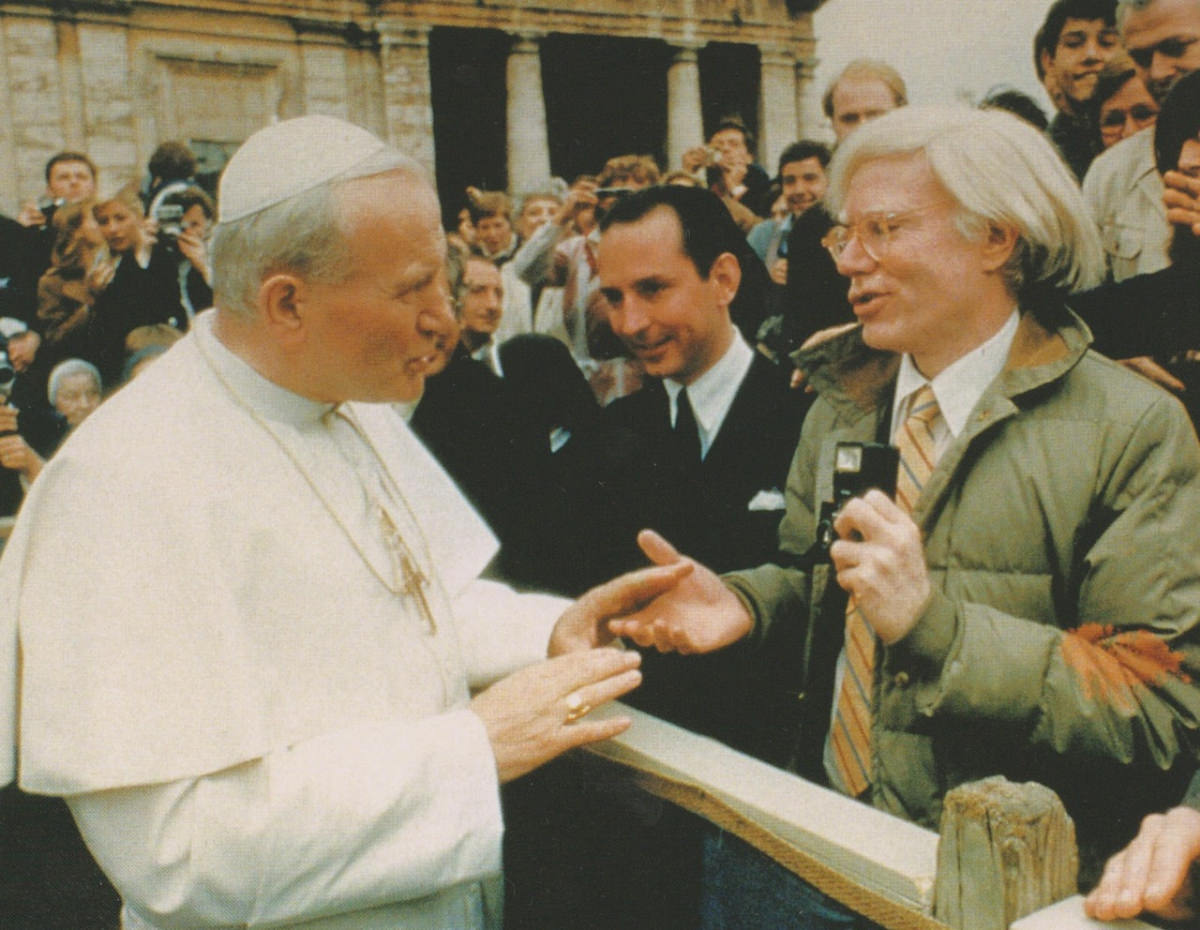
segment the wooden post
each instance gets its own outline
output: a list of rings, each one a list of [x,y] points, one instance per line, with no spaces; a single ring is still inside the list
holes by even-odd
[[[958,930],[1006,930],[1013,921],[1076,893],[1078,860],[1074,826],[1057,795],[1048,788],[1034,783],[1016,784],[998,776],[960,786],[946,795],[942,817],[935,894],[935,917]]]

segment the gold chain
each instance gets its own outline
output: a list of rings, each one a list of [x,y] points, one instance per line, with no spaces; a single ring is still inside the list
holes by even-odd
[[[374,577],[393,595],[402,596],[414,602],[422,616],[426,630],[431,636],[437,633],[436,621],[425,590],[431,583],[391,516],[378,500],[372,500],[380,516],[385,546],[392,562],[393,580],[389,581],[376,567],[354,534],[340,516],[311,474],[288,444],[271,425],[227,380],[204,346],[202,336],[197,332],[195,340],[198,350],[215,377],[260,428],[271,437],[328,512]],[[407,498],[383,465],[383,460],[374,444],[344,408],[340,414],[369,449],[404,507],[425,551],[427,561],[431,560],[428,544]],[[334,444],[345,459],[346,454],[334,439]],[[368,489],[363,487],[368,497],[373,497]],[[358,470],[348,461],[356,474]],[[331,412],[337,414],[337,406]]]

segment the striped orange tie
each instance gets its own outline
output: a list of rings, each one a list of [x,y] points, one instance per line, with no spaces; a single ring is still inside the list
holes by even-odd
[[[860,796],[869,786],[871,777],[871,698],[873,683],[875,635],[851,596],[847,604],[844,651],[846,659],[830,737],[834,763],[841,788],[852,797]],[[905,512],[911,513],[933,469],[936,459],[933,425],[941,413],[932,390],[927,383],[914,395],[907,417],[896,439],[900,461],[897,479],[896,501]]]

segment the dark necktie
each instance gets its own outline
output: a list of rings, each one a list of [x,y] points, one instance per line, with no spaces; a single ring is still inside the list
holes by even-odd
[[[687,465],[695,465],[701,461],[701,445],[697,424],[686,388],[680,391],[676,399],[676,416],[674,430],[675,445],[681,462]]]

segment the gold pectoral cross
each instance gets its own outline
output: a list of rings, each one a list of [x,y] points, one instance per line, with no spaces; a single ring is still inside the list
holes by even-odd
[[[425,591],[429,583],[429,579],[421,569],[405,543],[401,534],[387,511],[381,507],[380,512],[386,543],[393,565],[394,588],[396,592],[414,601],[424,621],[427,633],[437,635],[437,625]]]

